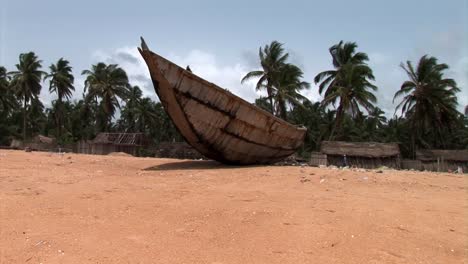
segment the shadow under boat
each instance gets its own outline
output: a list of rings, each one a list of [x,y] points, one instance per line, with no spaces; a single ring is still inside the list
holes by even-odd
[[[149,167],[143,170],[150,171],[159,171],[182,170],[202,170],[223,169],[244,168],[255,167],[259,167],[262,165],[247,165],[249,166],[229,165],[223,164],[219,162],[211,160],[188,160],[184,161],[177,161],[165,163]]]

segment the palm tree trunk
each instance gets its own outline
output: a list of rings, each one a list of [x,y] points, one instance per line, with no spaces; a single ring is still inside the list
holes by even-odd
[[[287,121],[287,114],[286,107],[284,99],[280,97],[278,100],[278,105],[279,115],[283,120]]]
[[[341,102],[339,107],[338,107],[335,121],[335,125],[334,125],[332,130],[330,134],[329,140],[331,141],[334,137],[334,133],[338,130],[338,132],[340,131],[342,120],[343,112],[343,108],[341,104]]]
[[[25,96],[23,103],[23,143],[26,139],[26,126],[27,122],[25,121],[27,121],[26,108],[27,104],[26,102],[26,98]]]
[[[270,104],[271,112],[274,116],[275,114],[273,103],[272,93],[272,89],[270,85],[268,85],[267,88],[267,92]]]
[[[57,108],[59,112],[58,114],[56,111],[56,115],[58,128],[57,134],[58,140],[61,140],[62,130],[62,122],[61,118],[63,115],[62,103],[61,98],[58,98],[57,103],[58,103]]]

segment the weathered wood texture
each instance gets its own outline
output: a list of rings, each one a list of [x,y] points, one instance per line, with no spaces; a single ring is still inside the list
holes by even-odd
[[[336,166],[340,167],[345,166],[370,169],[378,168],[383,166],[391,168],[400,169],[400,160],[397,156],[389,157],[374,157],[346,156],[346,163],[344,156],[340,155],[327,155],[327,164]]]
[[[182,68],[147,49],[139,49],[148,66],[155,89],[166,111],[179,131],[187,142],[206,157],[228,164],[244,164],[267,163],[275,162],[291,155],[303,144],[306,129],[292,125],[251,104],[246,101]]]
[[[354,142],[332,141],[324,141],[321,145],[321,152],[328,155],[343,155],[361,157],[375,158],[380,157],[386,157],[399,156],[400,152],[398,144],[394,143],[387,143],[365,142]]]
[[[419,160],[414,160],[405,159],[401,160],[401,168],[404,169],[411,170],[416,170],[418,171],[423,170],[423,165],[421,161]]]
[[[314,166],[327,166],[327,155],[319,152],[312,152],[311,155],[309,163],[309,165]]]
[[[453,161],[468,162],[468,150],[448,150],[428,149],[426,150],[417,150],[416,153],[416,157],[418,160],[425,161],[433,161],[438,159],[441,160],[441,159],[449,161]]]

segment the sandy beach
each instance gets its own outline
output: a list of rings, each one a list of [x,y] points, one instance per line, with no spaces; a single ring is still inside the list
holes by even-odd
[[[214,162],[114,156],[103,156],[0,150],[0,263],[269,263],[468,263],[468,176],[455,174],[386,170],[382,172],[361,170],[347,170],[294,166],[265,166],[231,167]]]

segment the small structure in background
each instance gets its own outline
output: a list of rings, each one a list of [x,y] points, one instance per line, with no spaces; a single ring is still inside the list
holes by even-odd
[[[15,139],[13,139],[10,145],[10,148],[15,149],[26,149],[30,151],[32,150],[37,151],[48,151],[55,150],[57,147],[57,141],[55,138],[42,135],[36,135],[31,139],[25,142],[21,140]]]
[[[420,150],[416,151],[416,158],[420,163],[420,170],[435,171],[445,172],[450,171],[454,172],[459,170],[460,167],[462,172],[468,172],[468,150],[437,150],[434,149],[430,150]]]
[[[189,159],[203,159],[204,157],[195,149],[185,142],[161,142],[156,148],[155,155],[156,157],[163,158]]]
[[[115,152],[123,152],[135,156],[140,156],[142,151],[149,145],[149,142],[143,133],[99,133],[93,140],[89,141],[82,141],[78,142],[76,152],[80,153],[89,154],[107,155],[107,154]]]
[[[398,144],[394,143],[359,142],[327,141],[321,143],[321,153],[326,155],[326,165],[343,166],[366,168],[370,169],[385,166],[391,168],[400,168],[400,150]],[[317,155],[314,156],[317,160]],[[319,158],[323,159],[323,156]]]

